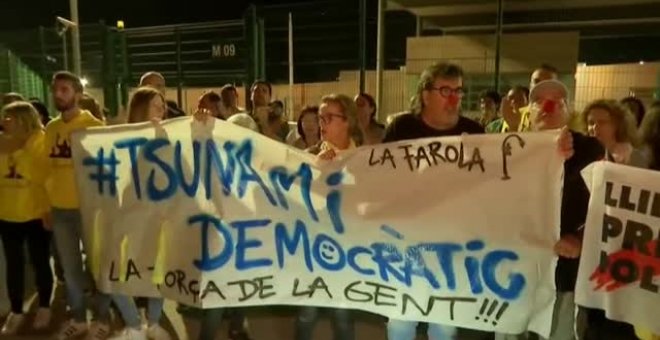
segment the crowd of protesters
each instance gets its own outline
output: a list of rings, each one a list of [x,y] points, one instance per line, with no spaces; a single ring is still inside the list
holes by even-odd
[[[644,103],[635,97],[599,99],[590,103],[579,113],[571,109],[569,90],[559,79],[557,70],[548,64],[532,71],[529,84],[518,84],[504,92],[486,91],[480,96],[481,115],[474,120],[464,117],[461,112],[465,78],[461,67],[450,63],[438,63],[427,68],[422,74],[409,112],[392,115],[386,126],[378,122],[378,108],[373,97],[365,92],[356,95],[328,94],[317,103],[307,103],[299,112],[295,129],[289,129],[282,102],[273,100],[273,88],[267,81],[257,81],[250,87],[248,109],[239,107],[238,90],[232,85],[226,85],[219,92],[207,91],[199,98],[197,108],[190,119],[222,119],[305,151],[325,160],[332,160],[343,152],[360,146],[421,138],[490,133],[531,132],[547,130],[562,130],[557,147],[565,161],[561,213],[561,235],[553,250],[559,259],[556,271],[556,301],[550,340],[588,339],[636,339],[643,332],[632,325],[607,319],[603,311],[578,307],[573,300],[582,241],[581,230],[586,218],[589,193],[578,173],[590,163],[603,160],[660,171],[660,101],[646,109]],[[67,72],[58,72],[52,77],[51,94],[56,112],[53,116],[39,99],[26,99],[18,93],[7,93],[2,96],[2,132],[0,136],[0,229],[7,271],[6,282],[11,308],[0,334],[16,335],[26,328],[37,330],[49,329],[52,317],[50,306],[54,283],[65,286],[69,319],[55,334],[56,339],[169,339],[175,337],[160,325],[164,301],[160,298],[135,298],[122,295],[108,295],[94,289],[84,264],[83,231],[71,155],[70,136],[73,131],[106,124],[154,122],[187,115],[174,102],[166,100],[166,79],[156,71],[143,75],[126,109],[111,120],[108,111],[86,92],[78,76]],[[296,340],[312,340],[317,319],[323,311],[332,316],[334,339],[355,340],[355,310],[300,307],[293,326]],[[245,315],[240,308],[222,308],[199,310],[180,305],[179,313],[198,316],[201,326],[199,340],[215,339],[223,316],[230,320],[229,339],[250,339]],[[430,323],[426,326],[429,339],[533,339],[533,334],[496,334],[463,330],[447,325]],[[24,307],[26,287],[26,247],[36,282],[38,308],[31,324],[27,325]],[[413,340],[417,334],[418,322],[390,319],[385,324],[388,340]],[[114,334],[111,328],[112,304],[126,327]],[[146,319],[142,320],[138,307],[146,304]],[[90,307],[86,297],[91,290],[94,297]],[[93,314],[90,323],[87,311],[91,307]]]

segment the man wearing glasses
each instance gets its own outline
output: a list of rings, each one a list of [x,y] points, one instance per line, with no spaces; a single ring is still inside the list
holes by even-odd
[[[571,335],[574,319],[571,312],[572,302],[572,292],[577,271],[577,261],[581,246],[578,229],[579,224],[584,222],[589,196],[579,174],[586,165],[602,157],[596,141],[570,133],[565,126],[568,118],[566,103],[567,91],[564,85],[555,80],[547,80],[536,85],[530,96],[530,115],[531,131],[551,130],[563,128],[560,136],[557,141],[557,151],[566,161],[565,172],[571,176],[564,176],[564,194],[562,198],[562,236],[555,246],[555,251],[561,258],[557,272],[558,290],[557,309],[562,315],[553,327],[551,340],[558,339],[574,339]],[[463,94],[463,71],[459,66],[448,63],[438,63],[426,69],[422,74],[412,106],[412,112],[397,116],[386,129],[384,142],[391,142],[429,137],[437,137],[484,133],[484,129],[477,123],[458,114]],[[415,340],[417,322],[390,319],[387,328],[389,340]],[[428,323],[428,337],[432,340],[447,340],[457,338],[457,327],[447,325]],[[481,337],[484,332],[476,332],[468,338]],[[561,262],[568,264],[567,268],[562,268]]]
[[[384,142],[390,142],[429,137],[436,137],[460,135],[464,133],[472,134],[479,133],[484,133],[483,127],[476,122],[459,115],[461,100],[464,94],[463,85],[463,71],[460,66],[448,63],[437,63],[427,68],[422,74],[417,87],[417,92],[412,104],[411,112],[397,116],[388,126],[385,133]]]
[[[464,94],[463,85],[463,71],[460,66],[448,63],[437,63],[427,68],[422,74],[417,87],[417,92],[412,104],[411,112],[399,115],[387,126],[383,143],[430,137],[456,136],[464,133],[471,134],[477,134],[484,133],[484,129],[479,123],[459,115],[461,100]],[[417,322],[390,319],[387,326],[388,340],[410,340],[415,339]],[[452,339],[456,337],[457,329],[453,326],[438,324],[428,324],[428,339],[439,340]]]

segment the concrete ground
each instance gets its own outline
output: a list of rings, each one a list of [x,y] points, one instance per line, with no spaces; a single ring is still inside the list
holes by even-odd
[[[251,338],[255,340],[294,340],[294,323],[296,310],[292,307],[278,307],[266,306],[258,308],[248,308],[244,310],[248,318]],[[0,337],[4,340],[14,339],[19,340],[32,339],[36,340],[51,339],[53,335],[66,320],[66,312],[63,287],[58,285],[55,290],[53,301],[53,320],[51,328],[47,331],[38,333],[29,328],[37,302],[36,295],[32,295],[31,299],[26,304],[31,312],[28,316],[28,320],[18,336],[10,337]],[[198,335],[199,323],[194,317],[184,317],[176,311],[177,304],[166,300],[162,326],[172,334],[173,339],[186,340],[196,340]],[[356,324],[356,339],[379,340],[386,340],[386,334],[385,319],[380,316],[358,312],[355,314]],[[332,329],[329,319],[323,317],[316,326],[314,340],[332,340]],[[458,339],[481,340],[489,340],[493,338],[488,335],[475,334],[471,332],[463,332]],[[228,322],[224,320],[215,340],[227,340]],[[122,328],[121,322],[115,316],[112,330],[116,331]],[[420,333],[417,339],[427,339]],[[0,322],[4,322],[4,316],[0,318]]]

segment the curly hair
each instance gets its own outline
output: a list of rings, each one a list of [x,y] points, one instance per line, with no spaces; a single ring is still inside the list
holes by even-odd
[[[605,99],[601,99],[590,102],[584,109],[581,114],[581,122],[584,127],[587,127],[588,116],[591,111],[595,109],[601,109],[608,112],[613,123],[616,128],[615,137],[616,141],[620,143],[630,143],[635,146],[639,146],[639,137],[638,137],[636,120],[633,114],[624,106],[615,100]]]

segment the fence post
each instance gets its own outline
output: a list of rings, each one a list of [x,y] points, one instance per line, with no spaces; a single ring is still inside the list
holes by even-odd
[[[250,97],[249,93],[251,84],[256,80],[259,75],[259,68],[258,64],[259,54],[259,40],[258,29],[257,10],[256,6],[252,3],[245,13],[244,18],[244,37],[246,42],[248,53],[246,60],[246,77],[244,86],[245,92],[245,107],[248,111],[251,110],[251,103],[249,99]]]
[[[660,69],[658,69],[657,73],[656,90],[654,94],[654,101],[660,101]]]
[[[117,33],[120,44],[122,71],[120,78],[118,77],[117,87],[118,95],[118,101],[120,105],[126,108],[128,101],[128,88],[127,84],[130,82],[131,78],[130,67],[128,55],[128,51],[127,34],[124,28],[117,29]]]
[[[104,98],[104,106],[109,109],[111,115],[116,116],[118,112],[120,103],[119,102],[117,87],[115,83],[118,78],[116,74],[115,47],[115,36],[110,28],[101,23],[102,27],[103,53],[103,59],[102,78]]]
[[[175,27],[176,49],[176,54],[177,76],[177,102],[179,107],[182,107],[183,103],[183,88],[182,90],[183,82],[183,75],[181,49],[181,35],[179,27]]]
[[[39,26],[38,33],[39,31],[40,56],[40,74],[42,85],[43,96],[42,100],[45,105],[50,108],[51,98],[49,94],[49,86],[48,73],[46,63],[46,55],[45,30],[43,26]]]
[[[258,18],[258,39],[259,43],[258,50],[258,60],[259,78],[265,80],[267,76],[266,75],[266,65],[265,58],[266,60],[265,51],[265,23],[263,18]]]
[[[366,92],[366,81],[367,55],[367,9],[366,0],[359,0],[359,14],[360,18],[359,23],[359,87],[359,93],[363,93]]]

